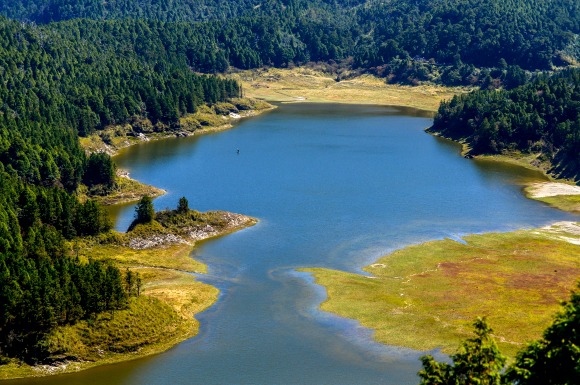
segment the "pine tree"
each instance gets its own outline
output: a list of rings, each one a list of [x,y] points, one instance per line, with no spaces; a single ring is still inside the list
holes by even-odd
[[[478,318],[474,323],[476,338],[469,339],[464,342],[457,353],[451,356],[452,364],[437,362],[430,354],[421,358],[423,368],[419,373],[421,380],[420,385],[501,385],[501,374],[507,359],[501,353],[491,335],[492,330],[487,324],[485,318]]]

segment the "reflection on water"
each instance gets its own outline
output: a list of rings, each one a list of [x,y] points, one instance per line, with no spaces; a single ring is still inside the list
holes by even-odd
[[[130,171],[133,178],[166,189],[169,193],[155,200],[156,209],[175,207],[180,196],[187,196],[190,206],[200,210],[223,209],[259,217],[259,225],[225,237],[205,242],[194,251],[195,256],[209,265],[209,273],[199,279],[219,287],[222,293],[217,304],[199,316],[201,323],[200,335],[163,354],[145,359],[50,379],[22,381],[18,383],[100,384],[416,384],[420,352],[384,346],[371,341],[371,332],[352,322],[316,310],[325,293],[295,269],[306,265],[356,271],[385,253],[411,243],[445,237],[457,238],[466,233],[540,226],[552,221],[574,218],[521,196],[521,178],[539,178],[528,171],[498,163],[473,161],[460,157],[457,145],[422,132],[432,121],[427,117],[386,107],[301,104],[283,106],[259,118],[244,121],[231,131],[205,136],[165,140],[131,148],[116,158],[119,166]],[[117,228],[125,230],[134,216],[132,205],[120,209]]]

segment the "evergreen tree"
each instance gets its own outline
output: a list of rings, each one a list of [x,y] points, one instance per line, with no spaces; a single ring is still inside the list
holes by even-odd
[[[180,213],[187,213],[189,210],[189,206],[188,201],[185,197],[181,197],[179,200],[177,208],[177,212]]]
[[[105,153],[100,152],[98,153],[93,153],[88,157],[87,164],[83,178],[83,182],[93,191],[98,189],[100,193],[110,192],[114,187],[115,183],[116,167],[110,156]]]
[[[500,352],[491,334],[491,329],[484,318],[478,318],[474,324],[476,336],[464,342],[457,353],[451,356],[452,364],[437,362],[430,354],[421,358],[423,368],[419,373],[421,380],[420,385],[500,385],[502,373],[506,359]]]
[[[140,223],[147,223],[151,222],[154,218],[155,213],[151,197],[147,196],[143,196],[136,206],[135,211],[135,222]]]
[[[580,291],[576,290],[572,295],[571,299],[563,304],[563,310],[556,316],[554,322],[545,331],[542,339],[532,343],[518,353],[515,363],[510,367],[506,374],[508,382],[519,385],[576,385],[580,379]]]

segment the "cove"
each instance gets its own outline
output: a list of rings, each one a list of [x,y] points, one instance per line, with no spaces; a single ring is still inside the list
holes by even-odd
[[[156,209],[173,208],[181,196],[187,196],[190,206],[200,210],[224,209],[260,218],[258,225],[227,236],[201,243],[192,254],[209,265],[209,273],[198,278],[221,289],[219,302],[199,317],[202,324],[200,334],[163,354],[136,361],[100,367],[79,373],[39,379],[7,381],[22,384],[417,384],[420,352],[373,343],[372,333],[353,322],[316,310],[325,293],[306,275],[297,273],[296,268],[316,266],[355,271],[392,250],[409,244],[443,237],[460,238],[462,234],[541,226],[558,220],[578,220],[572,216],[523,197],[521,183],[542,178],[539,173],[509,165],[463,159],[458,145],[423,133],[432,120],[420,112],[386,107],[314,104],[291,104],[243,122],[230,131],[196,137],[163,140],[129,148],[117,157],[116,162],[136,179],[166,189],[169,193],[155,200]],[[117,229],[125,230],[133,217],[133,206],[128,206],[118,213]]]

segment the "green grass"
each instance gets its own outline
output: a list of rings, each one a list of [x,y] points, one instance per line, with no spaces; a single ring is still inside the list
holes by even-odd
[[[538,198],[533,198],[533,199],[544,202],[551,206],[562,210],[571,212],[580,213],[580,195],[559,195],[555,196]]]
[[[165,194],[165,190],[148,185],[142,183],[130,178],[121,176],[117,176],[115,179],[115,187],[112,192],[104,196],[91,196],[90,198],[95,200],[104,205],[112,205],[136,202],[144,196],[156,197]],[[83,197],[83,199],[87,199],[90,197]]]
[[[130,233],[120,233],[113,231],[94,237],[81,238],[68,242],[69,254],[85,261],[92,259],[111,261],[123,271],[127,269],[139,274],[142,280],[141,295],[137,298],[131,298],[128,309],[102,313],[94,319],[82,321],[72,326],[57,327],[48,340],[48,345],[54,359],[58,361],[59,365],[33,367],[15,362],[0,366],[0,379],[45,375],[82,370],[94,366],[133,359],[161,352],[196,334],[199,326],[193,315],[205,310],[217,300],[219,293],[217,288],[197,281],[191,272],[204,273],[208,267],[190,257],[194,242],[171,244],[139,250],[125,246],[132,237],[145,237],[167,234],[186,234],[190,228],[211,226],[216,230],[209,235],[220,236],[257,223],[255,219],[219,211],[203,213],[192,211],[182,214],[167,211],[159,214],[159,221],[137,225]]]
[[[305,269],[313,274],[317,282],[327,288],[328,298],[322,305],[323,310],[360,321],[363,325],[375,330],[375,338],[383,343],[423,350],[441,348],[446,352],[453,352],[464,339],[470,336],[473,320],[478,316],[487,316],[503,353],[513,356],[527,341],[537,339],[549,324],[561,301],[566,299],[580,276],[580,246],[557,239],[552,234],[537,230],[522,231],[468,236],[465,244],[446,239],[408,247],[384,257],[365,269],[372,277],[324,269]]]
[[[193,324],[192,320],[183,319],[176,313],[172,311],[169,305],[155,298],[147,296],[141,296],[137,298],[132,298],[128,309],[116,311],[112,313],[102,313],[93,320],[82,321],[74,325],[57,329],[49,338],[49,345],[53,354],[64,353],[69,356],[73,356],[83,361],[95,361],[115,353],[135,353],[145,347],[158,344],[177,335],[182,335],[193,329]]]
[[[103,260],[112,260],[121,268],[140,266],[156,267],[181,271],[204,273],[207,271],[206,265],[192,258],[190,255],[193,246],[188,244],[176,244],[163,247],[138,250],[122,245],[126,236],[112,231],[110,236],[116,239],[115,244],[108,240],[102,243],[97,240],[91,239],[78,240],[75,242],[70,243],[71,254],[75,253],[74,248],[77,248],[79,256],[86,259],[91,258]]]

